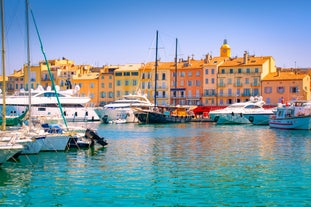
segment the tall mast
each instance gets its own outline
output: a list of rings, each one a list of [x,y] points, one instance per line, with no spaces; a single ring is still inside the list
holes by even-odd
[[[2,97],[3,101],[2,108],[2,130],[5,131],[6,129],[6,92],[5,69],[5,45],[4,45],[5,43],[4,38],[5,40],[4,29],[4,2],[5,1],[1,0],[1,21],[2,39],[2,79]]]
[[[156,106],[157,100],[156,102],[157,96],[157,75],[158,59],[158,29],[156,32],[156,49],[155,64],[155,82],[154,97],[154,106]]]
[[[30,73],[30,49],[29,26],[29,2],[30,1],[26,0],[26,6],[25,4],[26,10],[26,28],[27,50],[27,70],[28,78],[27,82],[28,86],[28,100],[29,106],[28,104],[29,122],[29,128],[31,128],[31,94],[31,90]]]
[[[176,37],[175,55],[175,85],[174,83],[175,89],[175,96],[177,93],[177,69],[178,65],[177,64],[177,52],[178,40]],[[178,97],[175,97],[174,102],[175,107],[176,105],[176,98]]]

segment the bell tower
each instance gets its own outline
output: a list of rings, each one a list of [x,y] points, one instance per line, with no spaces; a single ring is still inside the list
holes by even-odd
[[[229,45],[227,43],[227,39],[224,39],[223,45],[221,46],[220,51],[220,57],[228,57],[228,59],[231,55],[231,49]]]

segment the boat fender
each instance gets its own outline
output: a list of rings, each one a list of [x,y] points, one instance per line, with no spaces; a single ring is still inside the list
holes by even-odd
[[[244,116],[242,115],[244,114],[240,113],[240,117]]]
[[[234,112],[232,112],[231,115],[234,116]]]

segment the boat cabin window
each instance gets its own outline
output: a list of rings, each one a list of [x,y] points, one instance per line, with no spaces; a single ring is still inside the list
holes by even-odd
[[[46,92],[44,93],[37,96],[38,97],[56,97],[56,95],[54,92]],[[59,97],[66,97],[62,94],[57,93],[59,94],[57,94],[58,96]]]

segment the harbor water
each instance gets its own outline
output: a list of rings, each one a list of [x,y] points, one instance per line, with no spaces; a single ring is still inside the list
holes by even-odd
[[[311,206],[311,142],[310,131],[272,129],[267,126],[239,125],[215,125],[214,123],[202,122],[198,123],[145,125],[135,124],[114,124],[106,125],[98,123],[87,123],[92,127],[97,129],[99,134],[105,137],[109,143],[108,147],[84,150],[73,150],[65,152],[46,152],[36,155],[20,156],[18,162],[6,162],[0,168],[0,206]]]

